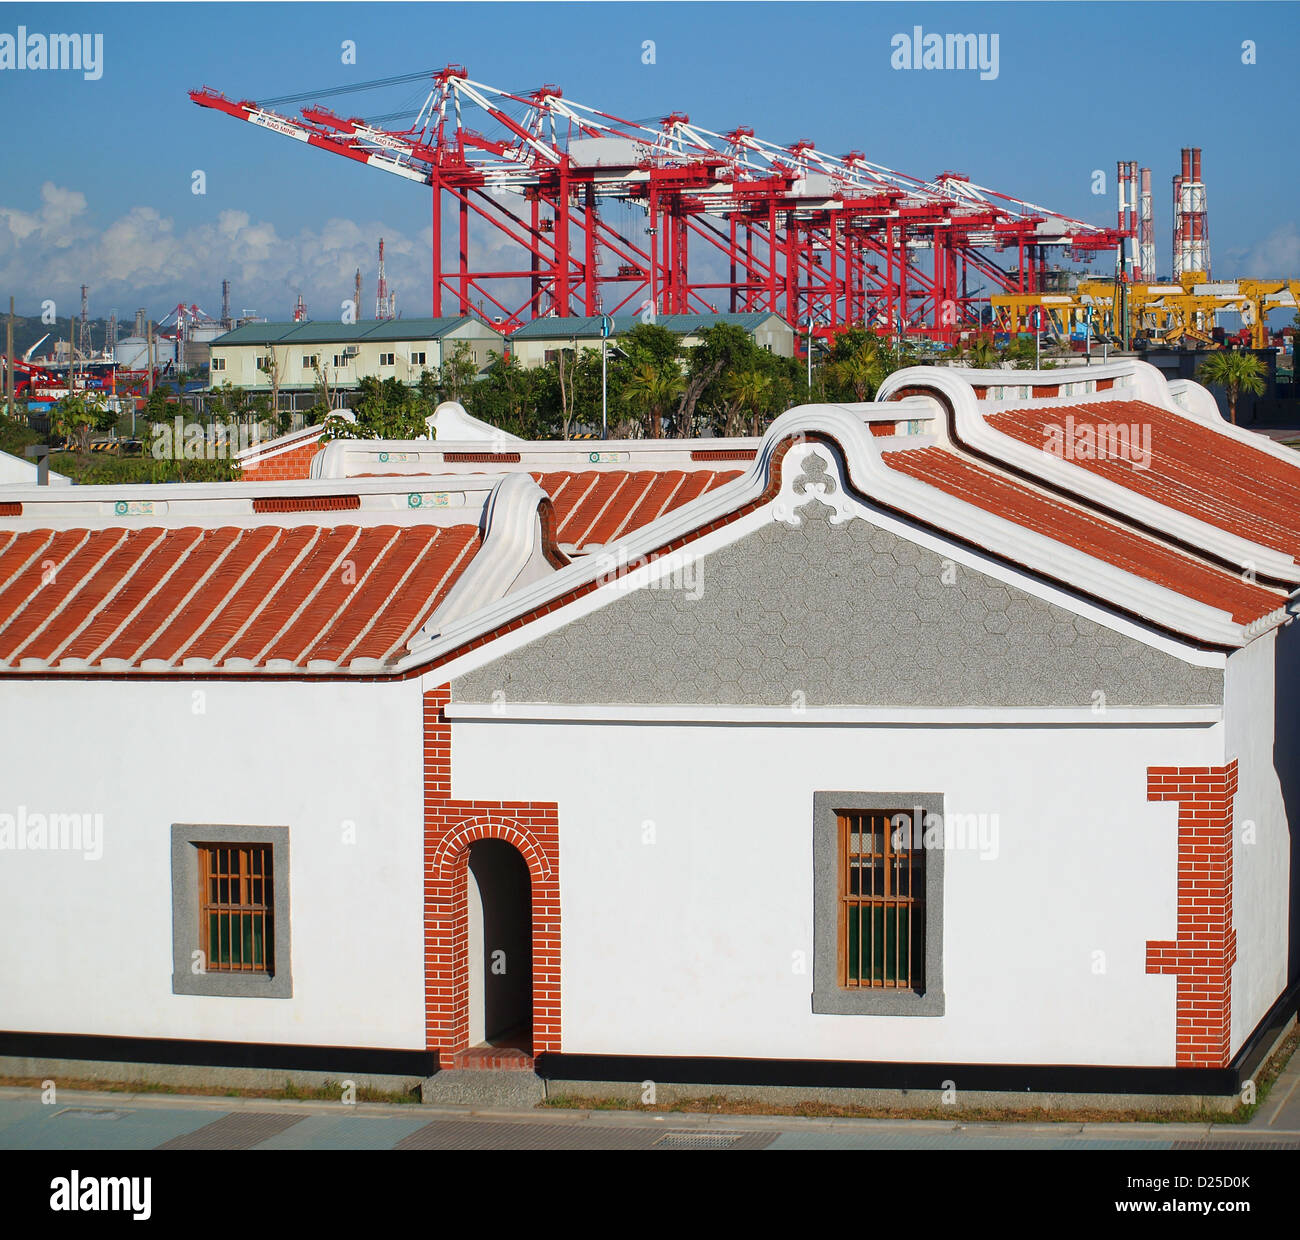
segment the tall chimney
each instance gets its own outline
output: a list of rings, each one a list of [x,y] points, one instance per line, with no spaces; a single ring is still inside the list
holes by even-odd
[[[1140,279],[1150,282],[1157,280],[1157,261],[1154,234],[1153,207],[1151,173],[1150,168],[1141,168],[1140,173],[1139,224],[1139,253]]]

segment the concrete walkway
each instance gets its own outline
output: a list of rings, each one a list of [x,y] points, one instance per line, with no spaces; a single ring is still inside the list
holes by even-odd
[[[467,1106],[394,1105],[211,1098],[168,1095],[59,1091],[57,1104],[43,1104],[38,1089],[0,1088],[0,1149],[100,1151],[137,1149],[733,1149],[1078,1149],[1162,1150],[1300,1148],[1300,1077],[1290,1068],[1251,1124],[1037,1124],[794,1118],[759,1116],[477,1109]]]
[[[1246,1126],[1251,1131],[1273,1133],[1300,1130],[1300,1052],[1292,1055],[1290,1062],[1273,1085],[1268,1097]]]

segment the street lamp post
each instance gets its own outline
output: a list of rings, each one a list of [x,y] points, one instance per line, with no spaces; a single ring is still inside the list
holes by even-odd
[[[812,345],[814,321],[810,313],[807,323],[807,381],[808,397],[811,401],[812,391]]]
[[[602,440],[608,439],[607,412],[607,342],[613,326],[612,318],[608,315],[601,314],[601,350],[602,372]]]

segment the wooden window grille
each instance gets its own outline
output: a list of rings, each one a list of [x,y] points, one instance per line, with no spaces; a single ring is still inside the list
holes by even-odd
[[[838,811],[840,985],[844,987],[924,990],[925,852],[922,839],[914,838],[912,812],[903,810]]]
[[[200,905],[200,948],[203,952],[206,971],[274,975],[274,895],[272,845],[199,844]]]

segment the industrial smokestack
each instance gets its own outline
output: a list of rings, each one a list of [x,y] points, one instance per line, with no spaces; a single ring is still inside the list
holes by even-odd
[[[1154,236],[1153,206],[1151,172],[1150,168],[1141,168],[1140,174],[1139,223],[1139,264],[1140,270],[1137,278],[1148,282],[1157,280],[1157,260]]]

